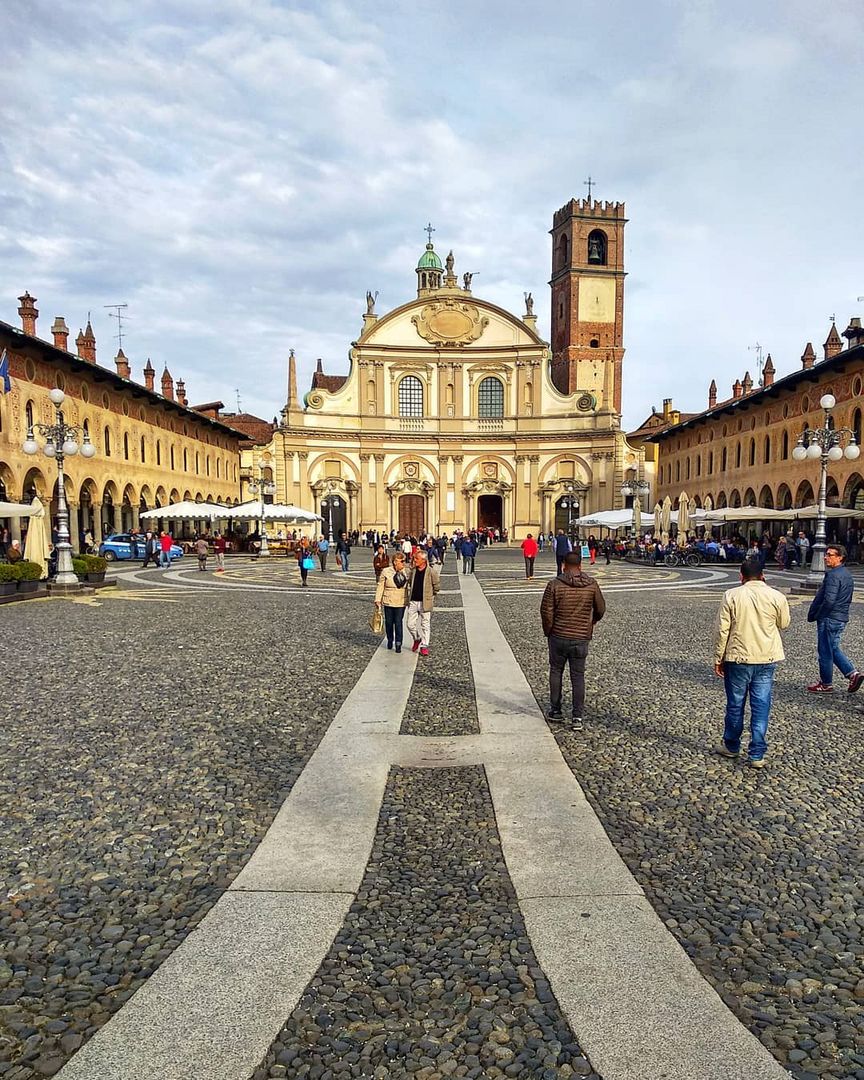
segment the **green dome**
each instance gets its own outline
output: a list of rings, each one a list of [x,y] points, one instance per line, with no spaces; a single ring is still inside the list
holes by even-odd
[[[440,259],[434,250],[432,242],[426,244],[426,249],[419,261],[417,267],[419,269],[426,269],[430,268],[440,270],[442,269],[442,264]]]

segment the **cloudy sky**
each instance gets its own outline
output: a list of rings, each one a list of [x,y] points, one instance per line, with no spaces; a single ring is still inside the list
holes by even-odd
[[[856,0],[817,5],[801,0],[533,0],[442,0],[438,3],[254,0],[36,0],[0,8],[0,319],[18,324],[16,297],[26,288],[38,298],[44,338],[56,313],[64,315],[75,336],[90,310],[102,364],[116,353],[116,328],[103,305],[128,302],[124,348],[138,377],[147,357],[185,380],[193,403],[219,398],[269,418],[284,404],[288,348],[296,348],[304,388],[320,355],[327,371],[346,371],[348,345],[359,333],[366,289],[379,290],[379,313],[410,299],[416,288],[414,270],[431,219],[438,248],[455,250],[458,272],[475,271],[474,292],[519,313],[524,290],[534,292],[542,332],[547,335],[551,215],[594,176],[597,197],[627,202],[625,424],[633,427],[666,396],[686,411],[703,407],[712,375],[723,392],[747,368],[755,372],[757,341],[771,352],[779,374],[795,369],[805,341],[823,342],[835,311],[841,331],[851,314],[864,314],[864,148],[864,7]]]

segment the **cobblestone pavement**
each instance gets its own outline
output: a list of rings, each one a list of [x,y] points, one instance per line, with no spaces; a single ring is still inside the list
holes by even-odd
[[[710,638],[722,587],[685,589],[686,572],[663,591],[646,591],[652,569],[614,566],[588,570],[607,583],[608,614],[598,627],[588,662],[586,716],[581,730],[555,724],[559,744],[609,834],[658,912],[723,1000],[799,1080],[821,1077],[864,1079],[864,934],[862,752],[864,700],[842,692],[815,700],[801,688],[817,677],[814,628],[806,622],[807,597],[792,597],[793,624],[786,636],[787,662],[779,667],[769,738],[769,766],[760,774],[710,754],[722,733],[723,689],[710,670]],[[501,587],[501,556],[480,577],[498,619],[542,706],[548,705],[547,660],[538,614],[540,591],[528,596]],[[844,642],[851,656],[864,660],[861,608],[858,603]]]
[[[50,1076],[134,991],[200,920],[244,864],[377,644],[366,628],[373,578],[361,549],[349,574],[312,574],[305,590],[293,565],[231,562],[225,575],[199,574],[192,563],[167,572],[118,567],[121,588],[76,602],[35,601],[3,609],[7,648],[2,720],[0,927],[7,947],[0,962],[0,1077],[13,1080]],[[556,733],[563,751],[620,852],[671,930],[724,999],[799,1080],[822,1076],[864,1080],[862,1039],[861,750],[862,699],[805,700],[798,687],[815,672],[813,633],[797,600],[770,733],[772,764],[760,775],[709,756],[718,735],[723,693],[708,671],[708,630],[729,573],[615,566],[595,568],[611,603],[589,658],[589,711],[582,730]],[[525,582],[519,550],[482,552],[477,575],[540,702],[545,703],[546,662],[536,609],[553,560],[543,555],[535,582]],[[437,670],[468,715],[470,668],[456,669],[462,614],[437,611],[428,676]],[[401,843],[407,866],[421,828],[382,816],[375,852],[391,859]],[[361,925],[382,897],[364,897],[353,932],[372,968],[390,952]],[[415,723],[446,723],[448,709],[434,709],[434,682],[417,680],[412,694]],[[570,1046],[533,1017],[542,1034],[516,1038],[520,1053]],[[470,1075],[471,1037],[440,1075]],[[467,798],[462,781],[439,772],[442,803]],[[526,1059],[502,1061],[501,1075],[546,1076]],[[453,861],[482,840],[453,830]],[[396,770],[388,794],[398,804],[412,783]],[[363,886],[398,896],[402,884],[368,878]],[[861,631],[854,625],[846,638],[852,655],[864,656]],[[555,1065],[562,1076],[579,1064],[575,1047]],[[300,1076],[274,1056],[266,1076]],[[460,606],[446,574],[441,607]],[[497,897],[507,895],[507,876],[491,877]],[[410,798],[421,819],[426,795],[418,788]],[[494,1075],[481,1057],[478,1076]],[[34,668],[34,641],[44,662]],[[454,963],[469,946],[454,945]]]
[[[111,1015],[202,918],[249,857],[377,643],[362,629],[361,608],[342,596],[304,590],[286,598],[284,594],[219,592],[134,585],[78,602],[37,600],[3,608],[4,674],[0,719],[0,837],[0,932],[4,944],[0,966],[0,1077],[11,1080],[48,1076]]]
[[[548,1080],[574,1076],[597,1079],[568,1025],[533,954],[501,854],[494,813],[482,766],[434,770],[393,768],[384,794],[376,837],[366,874],[340,934],[254,1078],[352,1076],[391,1080],[455,1077],[543,1077]]]

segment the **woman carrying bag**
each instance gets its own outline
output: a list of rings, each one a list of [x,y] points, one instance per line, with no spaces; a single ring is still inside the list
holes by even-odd
[[[376,588],[375,601],[376,610],[383,608],[388,649],[393,649],[394,644],[396,653],[402,652],[404,612],[408,602],[407,583],[404,556],[400,551],[393,555],[392,564],[383,568]]]
[[[312,548],[307,538],[303,537],[297,547],[297,560],[300,571],[303,588],[308,586],[307,578],[309,570],[314,568],[314,561]]]

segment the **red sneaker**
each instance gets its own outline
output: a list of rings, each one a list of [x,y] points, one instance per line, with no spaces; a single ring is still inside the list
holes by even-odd
[[[414,639],[412,647],[412,652],[417,652],[420,647],[420,639]]]
[[[827,685],[817,682],[817,683],[807,686],[806,691],[814,693],[822,693],[833,692],[834,689],[832,685]]]
[[[425,657],[429,655],[429,649],[426,647],[421,647],[419,651],[421,656]]]

